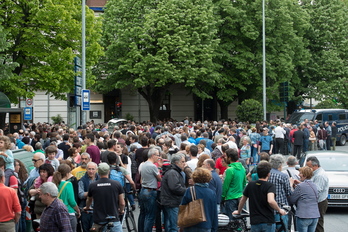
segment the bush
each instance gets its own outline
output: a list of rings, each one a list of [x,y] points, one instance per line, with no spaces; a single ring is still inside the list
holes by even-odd
[[[333,100],[328,99],[323,101],[322,101],[315,106],[316,109],[343,109],[342,105],[340,104],[335,103]]]
[[[51,119],[53,122],[53,124],[60,124],[63,120],[63,119],[59,113],[57,116],[52,116]]]
[[[238,120],[244,122],[249,121],[250,123],[262,120],[263,116],[263,111],[262,104],[256,100],[252,99],[246,99],[248,100],[244,100],[237,108],[237,110],[236,112]]]

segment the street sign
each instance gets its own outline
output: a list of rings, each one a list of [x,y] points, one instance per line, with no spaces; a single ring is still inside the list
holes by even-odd
[[[90,109],[90,90],[84,90],[86,89],[82,90],[82,110],[85,111],[89,111]]]
[[[27,107],[31,107],[33,103],[33,100],[29,98],[27,98],[26,101],[26,105]]]
[[[24,120],[32,120],[32,107],[25,107],[24,110]]]

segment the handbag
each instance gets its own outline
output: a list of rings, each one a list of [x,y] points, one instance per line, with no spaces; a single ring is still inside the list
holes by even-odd
[[[58,194],[57,198],[59,198],[64,189],[68,182],[67,180],[63,185],[61,189]]]
[[[178,222],[178,226],[183,228],[192,226],[202,222],[207,222],[205,214],[204,207],[203,199],[196,199],[196,194],[194,186],[190,188],[191,195],[193,200],[186,205],[180,205],[179,207]]]

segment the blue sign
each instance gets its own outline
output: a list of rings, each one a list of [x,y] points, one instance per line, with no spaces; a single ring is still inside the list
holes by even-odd
[[[32,107],[25,107],[24,110],[24,120],[32,120]]]
[[[84,90],[86,89],[82,90],[82,110],[87,111],[91,110],[90,109],[90,90]]]

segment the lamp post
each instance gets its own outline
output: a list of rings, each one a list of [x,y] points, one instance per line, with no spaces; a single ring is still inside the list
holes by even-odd
[[[82,49],[81,53],[82,57],[82,90],[86,89],[86,60],[85,35],[85,26],[86,28],[85,21],[85,14],[86,14],[85,10],[86,4],[85,5],[85,0],[82,0]],[[81,115],[81,123],[82,125],[86,124],[86,111],[82,110],[82,106],[80,107]],[[81,95],[82,97],[82,92]]]
[[[263,43],[262,41],[263,59],[263,117],[265,121],[266,119],[266,109],[267,111],[266,102],[266,53],[265,42],[266,38],[265,33],[265,0],[262,0],[262,31],[263,29],[262,37]]]

